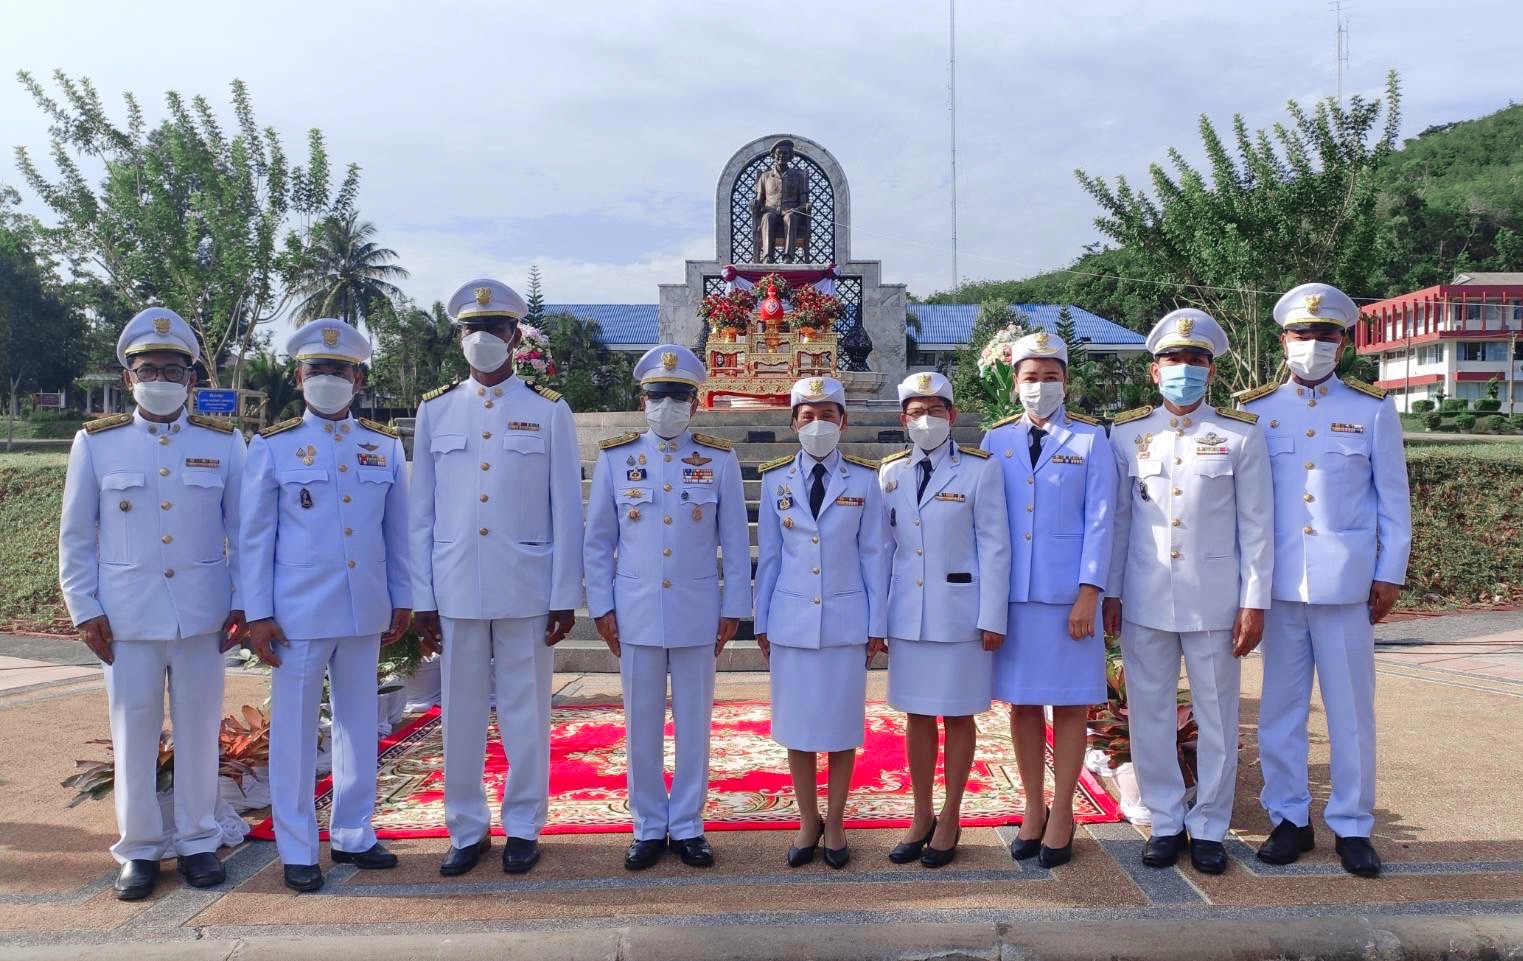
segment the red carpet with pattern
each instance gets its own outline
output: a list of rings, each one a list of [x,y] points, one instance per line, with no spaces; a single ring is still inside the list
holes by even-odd
[[[544,834],[629,832],[623,712],[619,706],[562,706],[553,709],[550,811]],[[706,829],[715,831],[793,829],[799,824],[784,748],[771,740],[768,703],[718,702],[714,707]],[[444,837],[442,728],[437,707],[410,722],[381,743],[375,828],[381,838]],[[902,828],[910,823],[912,804],[904,746],[905,716],[881,702],[869,702],[866,741],[858,756],[845,825],[851,828]],[[977,718],[978,748],[963,808],[964,826],[1017,824],[1024,804],[1005,709],[1001,706]],[[1082,776],[1073,804],[1078,822],[1119,822],[1119,808],[1087,770]],[[494,812],[493,834],[503,834],[495,816],[501,801],[507,762],[494,724],[489,735],[485,780],[489,803]],[[324,838],[331,797],[328,779],[317,785],[317,814]],[[273,826],[267,819],[252,832],[255,838],[273,839]],[[673,764],[671,722],[667,719],[667,770]],[[1049,758],[1046,791],[1050,798],[1052,776]]]

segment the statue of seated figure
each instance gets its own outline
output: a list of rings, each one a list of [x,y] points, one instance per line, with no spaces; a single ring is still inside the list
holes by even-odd
[[[777,249],[782,248],[782,260],[788,263],[795,262],[797,252],[807,252],[810,232],[810,210],[807,177],[803,171],[790,166],[794,153],[792,140],[781,139],[773,147],[771,153],[773,165],[758,177],[755,197],[751,207],[754,220],[756,248],[760,263],[777,263]]]

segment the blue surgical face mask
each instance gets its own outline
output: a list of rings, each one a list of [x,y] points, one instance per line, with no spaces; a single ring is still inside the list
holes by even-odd
[[[1206,392],[1209,375],[1209,368],[1184,364],[1160,366],[1160,381],[1159,388],[1163,398],[1177,406],[1184,407],[1190,406],[1200,401]]]

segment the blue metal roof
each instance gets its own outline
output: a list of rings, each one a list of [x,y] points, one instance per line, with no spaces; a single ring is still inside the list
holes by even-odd
[[[597,321],[601,328],[604,343],[612,348],[655,345],[659,339],[658,305],[654,304],[546,304],[545,314],[568,313],[583,319]],[[906,308],[920,319],[922,327],[918,340],[923,345],[966,345],[977,316],[978,306],[967,304],[909,304]],[[1127,345],[1142,349],[1145,343],[1143,336],[1076,306],[1070,308],[1078,337],[1091,343]],[[1055,332],[1060,305],[1022,304],[1016,307],[1044,329]]]

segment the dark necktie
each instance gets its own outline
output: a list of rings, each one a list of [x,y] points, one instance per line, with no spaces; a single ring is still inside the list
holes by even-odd
[[[920,476],[917,488],[917,502],[921,499],[928,484],[932,473],[932,466],[929,457],[920,461],[918,466],[920,472]]]
[[[1042,440],[1046,432],[1041,428],[1033,426],[1029,432],[1029,449],[1031,465],[1034,469],[1038,461],[1041,453]]]
[[[826,469],[823,464],[818,463],[814,466],[812,474],[813,478],[809,493],[809,503],[812,516],[817,518],[825,496],[825,485],[824,480]]]

